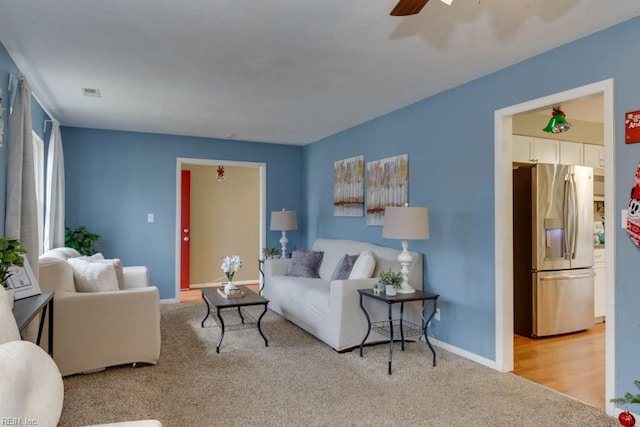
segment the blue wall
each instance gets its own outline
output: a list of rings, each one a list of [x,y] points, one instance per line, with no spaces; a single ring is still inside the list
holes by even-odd
[[[366,162],[404,153],[409,154],[410,174],[410,205],[429,207],[431,236],[428,241],[411,241],[410,248],[425,253],[424,289],[441,294],[441,322],[436,322],[433,330],[436,337],[448,343],[495,361],[494,176],[494,110],[613,77],[615,81],[616,180],[615,213],[626,207],[635,167],[640,159],[640,144],[624,145],[623,112],[640,109],[640,56],[635,54],[640,38],[640,19],[637,18],[577,41],[322,140],[305,147],[306,207],[309,217],[305,231],[308,241],[323,237],[359,239],[391,246],[399,242],[381,239],[381,227],[367,227],[364,218],[334,217],[332,211],[332,170],[334,161],[363,154]],[[632,379],[640,379],[640,365],[636,362],[640,349],[640,286],[637,276],[640,253],[630,242],[616,217],[616,290],[618,395],[633,388]]]
[[[285,207],[299,212],[300,228],[304,223],[304,211],[302,201],[302,147],[153,134],[63,127],[62,134],[65,155],[66,187],[66,224],[72,228],[83,225],[102,236],[99,249],[107,256],[122,258],[124,265],[145,265],[149,267],[152,283],[159,287],[161,298],[175,298],[176,161],[178,157],[267,163],[267,212]],[[302,244],[301,231],[287,232],[291,247]],[[280,234],[267,231],[267,245],[279,247]],[[154,223],[147,223],[147,213],[154,213]],[[217,265],[219,260],[211,260]]]

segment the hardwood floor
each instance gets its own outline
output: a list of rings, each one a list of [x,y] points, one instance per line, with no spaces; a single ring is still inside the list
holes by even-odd
[[[180,303],[193,302],[202,302],[201,289],[197,288],[195,289],[181,290],[180,295]],[[255,284],[253,285],[244,285],[251,289],[257,293],[259,285]]]
[[[605,406],[605,323],[597,323],[595,326],[584,332],[551,337],[533,339],[514,335],[514,369],[513,373],[537,383],[566,394],[584,402],[604,410]]]

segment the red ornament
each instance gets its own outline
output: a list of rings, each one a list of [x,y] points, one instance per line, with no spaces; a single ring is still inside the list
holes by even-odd
[[[625,426],[626,427],[634,427],[635,425],[635,419],[633,415],[628,411],[624,411],[619,414],[618,419],[621,425]]]
[[[226,180],[224,166],[219,166],[217,170],[217,179],[218,181],[222,181]]]

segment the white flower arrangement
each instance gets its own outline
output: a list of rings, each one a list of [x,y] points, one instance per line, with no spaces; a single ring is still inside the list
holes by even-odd
[[[221,268],[230,282],[232,281],[235,274],[241,267],[242,265],[240,257],[237,255],[232,256],[225,256],[222,263]]]

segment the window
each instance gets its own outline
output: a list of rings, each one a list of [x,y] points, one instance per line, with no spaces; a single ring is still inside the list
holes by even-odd
[[[45,204],[44,179],[45,162],[44,149],[44,142],[35,131],[32,131],[34,169],[37,206],[38,232],[39,240],[39,254],[43,254],[44,230],[44,208]]]

